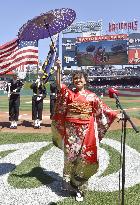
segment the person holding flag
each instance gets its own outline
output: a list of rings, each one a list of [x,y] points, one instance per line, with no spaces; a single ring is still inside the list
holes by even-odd
[[[38,41],[36,40],[31,41],[21,40],[20,38],[16,38],[0,46],[0,75],[4,75],[10,71],[14,70],[21,66],[30,65],[37,65],[38,63]],[[10,80],[7,84],[6,92],[7,91],[8,92],[9,104],[9,119],[11,122],[10,128],[12,129],[17,128],[17,123],[19,114],[20,98],[20,91],[23,85],[23,82],[17,77],[16,73],[15,73],[12,80]]]
[[[43,107],[43,100],[46,96],[46,88],[44,83],[43,80],[39,74],[37,80],[33,83],[32,83],[30,87],[33,91],[32,102],[32,120],[34,120],[34,129],[41,128],[42,117]]]
[[[57,90],[56,82],[55,77],[55,73],[54,75],[55,71],[54,66],[55,62],[58,57],[58,50],[59,36],[57,33],[54,37],[53,35],[53,40],[51,37],[51,42],[50,49],[48,53],[47,57],[43,65],[41,70],[43,74],[42,74],[43,76],[42,77],[44,84],[48,82],[50,83],[50,120],[54,112],[54,107],[56,98]]]
[[[56,59],[57,51],[56,47],[58,47],[58,33],[54,38],[55,41],[52,40],[52,38],[51,38],[51,42],[50,49],[48,53],[47,57],[42,67],[38,73],[38,77],[36,81],[32,84],[31,84],[30,88],[33,90],[32,103],[32,120],[34,120],[34,128],[41,128],[40,124],[41,124],[42,119],[43,105],[43,100],[46,96],[46,89],[45,85],[49,80],[50,76],[54,73],[54,63]]]

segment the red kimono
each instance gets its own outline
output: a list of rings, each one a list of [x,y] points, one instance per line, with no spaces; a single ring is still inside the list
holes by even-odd
[[[115,119],[117,114],[101,101],[93,92],[86,90],[79,92],[78,90],[72,91],[63,84],[61,90],[59,91],[56,103],[55,112],[52,122],[53,141],[55,145],[64,150],[64,176],[68,182],[70,180],[75,186],[82,187],[93,174],[97,171],[98,165],[98,150],[99,142],[103,137],[110,125]]]

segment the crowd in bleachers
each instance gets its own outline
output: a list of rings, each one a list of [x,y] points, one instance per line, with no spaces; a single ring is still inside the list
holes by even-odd
[[[119,69],[114,67],[115,66],[102,66],[100,67],[90,67],[87,69],[85,69],[89,76],[98,76],[96,77],[101,76],[122,76],[120,75],[127,76],[135,76],[140,75],[140,66],[135,67],[131,67],[129,66],[123,67],[123,66],[120,68]]]
[[[96,67],[80,68],[83,70],[87,73],[88,77],[90,82],[94,82],[93,81],[100,85],[108,84],[120,84],[124,83],[124,87],[125,85],[126,87],[128,82],[128,85],[132,84],[132,86],[139,86],[139,82],[140,80],[133,82],[135,77],[138,78],[140,78],[140,66],[122,66],[122,68],[116,68],[113,66],[105,66],[99,67],[100,66]],[[75,71],[71,69],[72,70],[67,71],[63,73],[63,81],[67,83],[69,83],[71,80],[71,74]],[[124,78],[126,79],[122,82],[122,78]],[[119,82],[120,80],[121,82]]]

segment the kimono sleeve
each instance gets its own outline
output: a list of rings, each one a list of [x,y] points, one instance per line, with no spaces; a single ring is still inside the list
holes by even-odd
[[[117,113],[114,111],[108,106],[100,99],[97,96],[94,104],[94,108],[96,111],[96,119],[98,130],[98,135],[100,142],[101,140],[104,136],[108,129],[115,119],[116,117],[117,119]]]
[[[61,118],[61,119],[65,117],[67,112],[67,104],[69,96],[69,90],[66,85],[62,84],[62,87],[59,91],[58,89],[55,105],[54,114],[53,118],[57,119],[60,118]]]
[[[54,145],[60,148],[62,148],[62,141],[65,134],[65,118],[67,111],[67,104],[69,96],[69,92],[67,87],[64,85],[62,85],[62,88],[58,91],[56,100],[55,105],[54,114],[52,118],[51,128],[52,130],[53,138],[52,138]]]

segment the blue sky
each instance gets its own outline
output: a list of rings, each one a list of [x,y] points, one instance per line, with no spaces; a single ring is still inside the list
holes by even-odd
[[[140,0],[135,0],[131,1],[125,0],[119,0],[115,1],[111,0],[99,0],[101,1],[88,0],[84,1],[84,0],[45,0],[2,0],[0,6],[0,45],[1,45],[13,39],[17,36],[18,31],[21,26],[29,20],[43,13],[53,9],[66,8],[70,8],[76,11],[76,18],[75,22],[84,21],[96,21],[102,19],[103,21],[103,27],[104,31],[108,30],[108,22],[114,21],[115,23],[124,21],[129,22],[133,21],[134,19],[138,20],[138,26],[140,29],[140,11],[139,13],[140,5]],[[49,39],[39,40],[39,59],[44,60],[47,54],[50,41]]]

